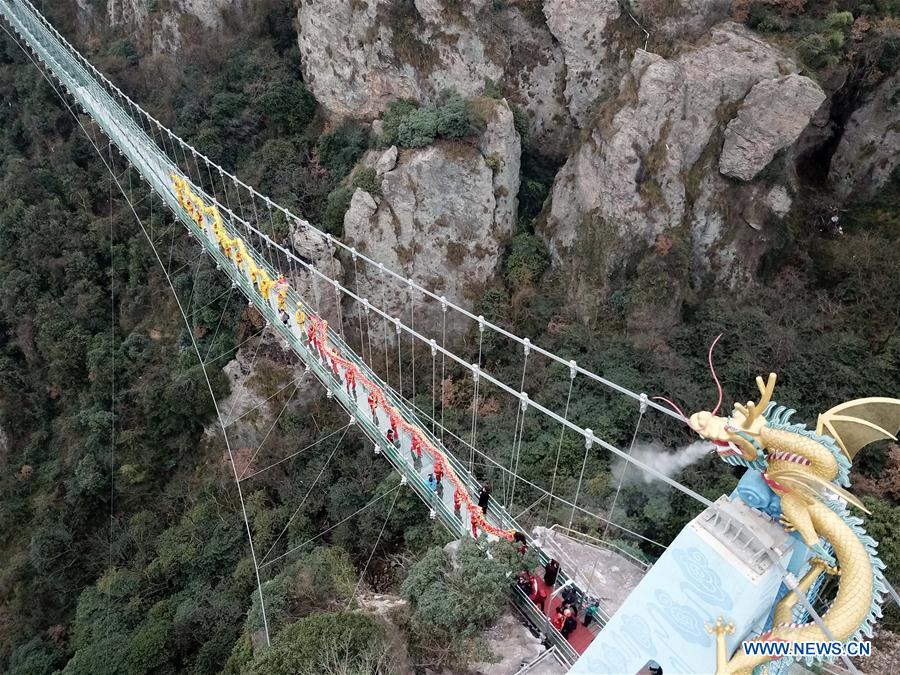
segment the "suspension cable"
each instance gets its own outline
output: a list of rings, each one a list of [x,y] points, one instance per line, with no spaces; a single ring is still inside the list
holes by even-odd
[[[273,421],[257,448],[244,467],[240,475],[240,479],[243,479],[247,471],[262,448],[272,431],[276,426],[291,400],[296,393],[303,378],[302,377],[294,383],[294,389],[287,398],[282,408]]]
[[[273,551],[293,520],[300,511],[326,469],[345,436],[350,425],[347,425],[344,430],[326,461],[322,466],[317,476],[304,496],[299,505],[288,520],[284,527],[267,552],[261,559],[261,563],[265,562],[269,555]]]
[[[251,532],[242,491],[237,477],[233,454],[230,443],[207,371],[202,359],[187,316],[175,291],[175,287],[149,234],[124,188],[115,174],[111,165],[107,163],[100,150],[69,103],[30,54],[1,23],[0,26],[26,55],[55,92],[88,139],[119,190],[128,203],[131,210],[165,275],[166,279],[187,329],[196,355],[205,379],[222,433],[235,475],[235,481],[241,506],[256,577],[267,645],[271,645],[260,576]]]
[[[295,552],[306,545],[316,540],[340,526],[385,497],[398,490],[403,486],[399,483],[397,486],[381,494],[374,497],[366,504],[348,516],[318,534],[295,546],[278,556],[274,557],[261,565],[261,568],[268,566],[289,555]]]
[[[313,442],[302,449],[284,457],[263,468],[241,478],[241,482],[248,480],[277,466],[293,458],[318,445],[336,434],[346,430],[350,425],[350,423]]]

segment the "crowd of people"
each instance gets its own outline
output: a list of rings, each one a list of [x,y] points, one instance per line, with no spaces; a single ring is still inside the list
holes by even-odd
[[[571,585],[564,585],[560,592],[561,600],[553,610],[553,615],[549,618],[550,624],[560,632],[564,638],[568,639],[577,628],[579,611],[583,610],[582,626],[588,627],[600,617],[599,601],[593,598],[582,604],[579,600],[578,592]],[[548,610],[545,606],[548,592],[552,594],[557,581],[560,569],[559,563],[552,558],[544,567],[543,581],[547,591],[543,590],[536,577],[530,570],[524,570],[518,575],[517,585],[520,590],[539,607],[542,613],[546,614]]]

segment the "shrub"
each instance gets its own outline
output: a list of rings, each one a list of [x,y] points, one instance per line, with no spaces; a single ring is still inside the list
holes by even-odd
[[[819,34],[811,34],[802,39],[798,47],[801,58],[811,67],[816,69],[829,67],[837,61],[834,44],[826,36]]]
[[[433,105],[423,108],[419,108],[409,101],[399,101],[391,104],[383,118],[384,131],[382,140],[386,144],[396,144],[403,147],[414,148],[427,146],[434,142],[436,138],[462,138],[473,135],[478,131],[468,104],[457,92],[448,91],[443,93]]]
[[[321,162],[328,170],[332,177],[338,180],[349,174],[359,158],[368,147],[368,131],[358,123],[352,122],[347,122],[330,133],[322,136],[317,144],[317,148]]]
[[[406,100],[401,100],[390,103],[388,108],[382,118],[383,131],[382,140],[384,144],[389,145],[398,144],[398,129],[400,124],[405,117],[419,108],[414,102]]]
[[[828,14],[825,20],[825,25],[832,30],[846,30],[853,24],[854,18],[852,13],[847,11],[841,12],[833,12]]]
[[[510,103],[509,106],[513,115],[514,127],[523,142],[527,138],[529,129],[528,122],[528,117],[523,109],[514,103]]]
[[[354,188],[360,188],[373,195],[381,195],[380,182],[375,169],[370,167],[364,167],[357,170],[354,174],[351,183]]]
[[[398,125],[397,140],[398,145],[410,148],[424,147],[433,143],[437,134],[437,117],[432,109],[425,108],[413,111],[403,118]]]
[[[324,231],[338,237],[342,236],[343,232],[343,222],[345,214],[350,205],[354,189],[348,186],[339,186],[330,192],[327,198],[327,204],[323,215],[323,219],[322,223]]]
[[[516,286],[520,286],[534,283],[543,275],[550,263],[549,254],[545,246],[536,236],[525,233],[520,233],[513,238],[506,262],[506,276],[510,283]]]
[[[365,614],[336,612],[318,614],[304,618],[289,626],[277,635],[270,649],[261,652],[250,666],[243,671],[248,675],[294,675],[298,673],[353,672],[376,672],[379,664],[384,660],[385,644],[384,632],[375,618]]]
[[[467,103],[457,92],[444,92],[433,109],[436,117],[436,136],[450,138],[461,138],[475,134],[474,124]]]

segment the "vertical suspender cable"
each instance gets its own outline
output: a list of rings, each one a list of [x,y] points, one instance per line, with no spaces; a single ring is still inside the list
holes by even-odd
[[[385,316],[382,321],[383,329],[384,351],[385,373],[385,382],[390,387],[390,373],[388,351],[388,342],[387,317]],[[383,263],[379,263],[380,277],[380,282],[382,293],[382,309],[387,315],[388,311],[386,303],[386,293],[384,269]]]
[[[412,393],[409,400],[414,403],[416,394],[415,358],[415,346],[416,340],[412,333],[410,335],[411,363],[412,389]],[[413,281],[411,277],[408,280],[408,297],[410,304],[410,316],[411,320],[410,327],[412,331],[415,331],[414,317],[415,301],[413,294]]]
[[[524,436],[525,421],[526,419],[525,415],[528,405],[528,396],[523,390],[520,395],[521,419],[519,434],[518,447],[515,452],[515,468],[511,475],[512,481],[509,503],[509,511],[513,510],[514,499],[519,466],[519,462],[521,453],[521,448]]]
[[[572,511],[571,513],[568,527],[571,528],[581,488],[588,455],[593,443],[592,438],[593,432],[589,429],[585,429],[585,451],[576,491],[572,506]]]
[[[559,460],[564,436],[566,430],[566,426],[562,424],[558,445],[555,462],[551,485],[548,497],[546,514],[545,519],[545,527],[548,527],[551,508],[554,498],[554,492],[558,469]],[[570,361],[570,384],[567,396],[563,419],[567,419],[568,411],[570,404],[574,381],[577,371],[577,365],[575,361]]]
[[[630,462],[625,462],[622,468],[617,487],[612,503],[608,511],[606,521],[601,539],[605,540],[617,501],[624,479],[626,473],[628,469]],[[628,453],[629,457],[631,457],[642,420],[647,408],[647,396],[643,392],[640,399],[640,411],[638,421],[637,421]],[[569,527],[571,527],[571,518],[570,523]]]
[[[444,407],[443,384],[445,380],[446,334],[446,320],[447,306],[445,297],[441,295],[442,325],[442,344],[441,359],[442,363],[441,376],[441,409],[440,438],[442,444],[444,441]]]

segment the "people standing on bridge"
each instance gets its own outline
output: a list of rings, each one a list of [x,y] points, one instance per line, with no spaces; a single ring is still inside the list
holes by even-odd
[[[429,473],[426,482],[427,487],[433,492],[436,492],[437,488],[437,483],[433,475],[434,474]]]
[[[599,601],[596,599],[592,599],[585,611],[583,622],[584,627],[589,627],[594,620],[598,618],[599,614]]]
[[[393,446],[397,446],[396,440],[396,436],[394,433],[393,429],[388,429],[386,436],[387,441]]]
[[[490,496],[490,485],[486,483],[482,486],[479,494],[478,505],[482,510],[486,517],[487,514]]]
[[[462,496],[459,489],[455,489],[453,497],[454,503],[454,509],[457,513],[461,508]]]
[[[417,459],[421,460],[422,454],[422,441],[421,437],[417,432],[413,432],[411,440],[411,449],[415,454]],[[440,482],[440,473],[438,475],[437,481]],[[435,470],[437,473],[437,466],[435,466]]]
[[[345,372],[345,376],[346,388],[349,395],[355,399],[357,394],[356,387],[356,369],[352,366],[348,366]]]
[[[280,317],[283,324],[287,327],[288,327],[290,322],[290,318],[286,311],[281,311],[280,313]]]
[[[399,448],[400,443],[400,439],[398,430],[397,426],[399,421],[399,417],[393,409],[389,409],[388,412],[390,427],[396,442],[396,444]]]
[[[559,564],[555,559],[551,559],[545,567],[544,577],[544,581],[547,586],[552,589],[555,585],[559,570]]]
[[[530,597],[532,590],[531,583],[527,576],[528,574],[525,570],[519,573],[517,580],[517,585],[519,589],[525,595]]]
[[[288,290],[288,284],[284,276],[281,275],[275,285],[276,291],[276,296],[279,310],[285,311],[286,307],[286,302]]]
[[[571,634],[577,629],[577,621],[574,615],[570,615],[565,617],[562,629],[560,631],[564,638],[568,639]]]
[[[373,424],[378,425],[377,410],[377,397],[374,391],[370,391],[367,398],[368,404],[371,412]]]
[[[443,461],[440,457],[436,457],[434,464],[434,471],[437,484],[440,486],[444,471]]]
[[[562,630],[565,620],[563,612],[560,606],[556,606],[555,611],[554,617],[551,621],[551,624],[558,630]]]
[[[295,321],[300,331],[304,331],[304,325],[306,320],[306,316],[302,308],[298,307],[295,312]]]
[[[472,532],[473,538],[478,539],[478,532],[479,516],[482,515],[480,507],[474,507],[471,514],[471,522]]]
[[[518,544],[517,550],[519,554],[524,555],[527,549],[527,540],[525,536],[522,532],[518,531],[514,531],[513,536],[513,541]]]

